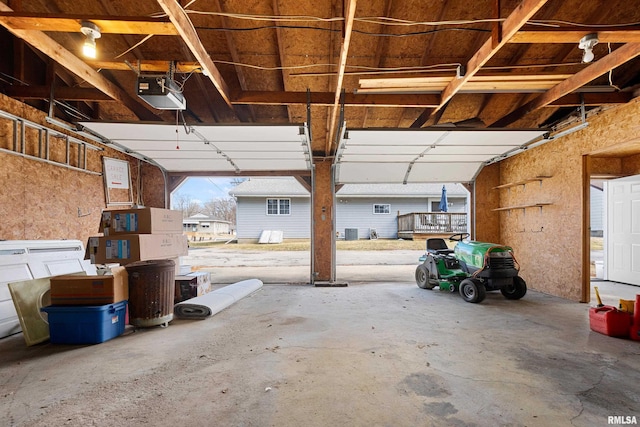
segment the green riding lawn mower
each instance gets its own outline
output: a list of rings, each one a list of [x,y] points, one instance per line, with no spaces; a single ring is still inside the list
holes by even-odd
[[[466,302],[479,303],[485,299],[486,292],[500,290],[505,298],[515,300],[522,298],[526,293],[527,289],[525,281],[519,276],[519,266],[515,258],[511,247],[489,243],[466,240],[471,236],[467,233],[461,233],[450,236],[448,240],[457,242],[454,249],[449,249],[444,239],[440,238],[426,239],[426,252],[420,259],[421,263],[416,269],[415,278],[419,287],[425,289],[432,289],[438,286],[441,291],[458,292]]]

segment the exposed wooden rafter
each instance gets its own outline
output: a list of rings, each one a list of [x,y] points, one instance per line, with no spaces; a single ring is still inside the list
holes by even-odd
[[[560,27],[556,28],[542,27],[537,27],[529,25],[517,32],[509,41],[509,43],[534,43],[549,44],[554,43],[575,44],[577,46],[581,38],[587,34],[593,33],[597,33],[598,37],[600,43],[635,43],[640,42],[640,26],[613,28],[609,28],[605,30],[595,27]]]
[[[312,105],[325,107],[333,105],[333,92],[291,92],[259,91],[245,91],[239,93],[232,98],[231,103],[241,105],[304,105],[308,102]],[[344,97],[344,103],[348,106],[358,106],[382,108],[413,107],[420,107],[435,108],[439,102],[439,96],[432,94],[415,95],[383,94],[369,94],[365,95],[348,93]],[[592,93],[585,92],[568,94],[552,102],[548,106],[559,107],[570,107],[582,105],[591,106],[626,103],[632,99],[632,94],[624,92]],[[109,96],[94,88],[88,88],[57,86],[55,90],[55,97],[60,100],[96,102],[113,101]],[[19,99],[48,99],[50,92],[50,86],[8,86],[5,90],[7,95]],[[494,96],[500,97],[504,95],[498,94]]]
[[[200,39],[191,21],[182,7],[174,0],[157,0],[158,3],[169,17],[171,21],[175,26],[183,40],[209,77],[212,82],[222,97],[229,107],[233,108],[230,99],[228,87],[221,74],[211,59]]]
[[[144,73],[168,73],[172,61],[148,60],[140,61],[128,64],[123,61],[90,60],[86,62],[96,69],[101,69],[127,71],[134,69],[134,71]],[[198,62],[174,62],[174,72],[179,73],[202,73],[202,68]]]
[[[489,38],[467,63],[464,76],[451,81],[443,91],[441,95],[441,101],[439,106],[436,110],[443,107],[463,86],[467,82],[480,70],[483,65],[487,63],[508,41],[541,7],[543,7],[548,0],[523,0],[503,23],[501,33],[502,39],[496,42],[493,38]]]
[[[388,41],[388,37],[380,37],[376,45],[376,53],[373,59],[372,64],[376,67],[382,67],[383,52],[387,49],[389,40]],[[385,11],[385,16],[391,16],[393,0],[386,0]],[[362,127],[367,127],[367,120],[369,112],[369,109],[365,109],[364,116],[362,122]],[[379,30],[381,34],[386,34],[389,30],[388,26],[380,26],[383,27]]]
[[[56,32],[80,32],[81,21],[90,21],[98,26],[102,34],[132,34],[179,35],[175,26],[166,18],[159,19],[153,18],[142,19],[139,17],[75,15],[27,14],[19,12],[10,12],[4,9],[0,14],[0,22],[18,30]]]
[[[240,93],[233,98],[232,103],[254,105],[282,105],[305,104],[309,101],[312,105],[323,106],[334,106],[334,92],[311,92],[308,100],[306,92],[294,92],[286,91],[282,92],[266,91],[248,91]],[[378,95],[345,93],[343,98],[345,105],[352,105],[374,107],[417,107],[434,106],[438,105],[439,99],[437,95],[430,94],[412,95],[382,94]]]
[[[230,54],[232,59],[235,64],[241,63],[241,60],[231,32],[224,32]],[[238,81],[242,90],[248,90],[248,87],[243,67],[238,65],[234,65]],[[223,12],[223,9],[220,0],[213,0],[217,11]],[[250,107],[249,112],[252,122],[256,121],[255,112]],[[227,21],[223,14],[219,18],[225,28],[227,25]]]
[[[92,88],[71,87],[63,86],[56,86],[54,93],[56,99],[68,101],[85,101],[90,102],[113,101],[113,99],[99,90]],[[50,86],[14,86],[6,87],[5,91],[8,96],[20,99],[48,99],[51,92]]]
[[[60,32],[79,32],[81,21],[90,21],[98,25],[103,34],[160,35],[179,35],[178,31],[168,18],[147,18],[124,16],[120,16],[57,14],[42,14],[0,11],[0,21],[16,29],[33,31]],[[609,28],[566,25],[555,27],[526,24],[506,42],[511,43],[577,43],[585,34],[597,33],[601,43],[623,43],[640,42],[640,26],[636,25]],[[443,4],[442,13],[436,20],[442,20],[446,8]],[[494,35],[491,40],[497,40]],[[494,26],[491,31],[496,31]]]
[[[632,59],[640,54],[640,43],[628,43],[617,49],[610,54],[586,68],[527,103],[492,124],[491,127],[504,127],[518,120],[529,113],[545,106],[557,99],[574,91],[600,76]]]
[[[326,143],[325,154],[329,156],[332,150],[337,130],[337,120],[339,112],[339,104],[342,91],[342,87],[352,33],[357,0],[348,0],[346,3],[344,31],[344,36],[340,56],[337,78],[336,90],[334,96],[334,101],[332,110],[328,136]]]
[[[285,47],[283,41],[284,37],[283,30],[279,27],[275,30],[278,55],[278,64],[281,68],[283,88],[286,92],[288,83],[290,81],[289,76],[291,72],[284,67],[286,55]],[[280,12],[278,0],[273,0],[272,5],[275,16],[279,16]],[[287,107],[287,114],[290,122],[292,120],[292,114],[291,110]]]
[[[47,35],[40,31],[15,29],[7,23],[0,21],[0,24],[15,35],[33,46],[67,69],[115,100],[119,101],[141,119],[146,120],[160,120],[160,117],[153,112],[151,107],[143,101],[135,99],[119,87],[95,71],[88,65]],[[0,11],[5,12],[13,12],[6,4],[0,2]]]

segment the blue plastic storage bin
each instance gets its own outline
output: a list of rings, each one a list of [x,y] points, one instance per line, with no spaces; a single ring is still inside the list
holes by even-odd
[[[58,344],[92,344],[101,343],[121,335],[124,331],[127,300],[118,303],[96,306],[69,306],[57,305],[44,307],[40,309],[48,314],[48,319],[51,343]]]

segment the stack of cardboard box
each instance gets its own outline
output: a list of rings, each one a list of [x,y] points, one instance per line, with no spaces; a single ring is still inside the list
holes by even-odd
[[[51,343],[56,344],[91,344],[100,343],[118,336],[125,331],[127,301],[129,294],[127,273],[124,267],[115,267],[110,275],[93,276],[77,275],[63,275],[55,276],[50,279],[50,295],[51,305],[40,309],[47,313]]]
[[[139,208],[137,209],[107,210],[103,211],[99,230],[104,236],[90,237],[87,247],[87,256],[93,264],[121,265],[111,268],[109,274],[93,276],[67,275],[51,277],[51,306],[41,308],[48,316],[51,342],[63,344],[99,343],[115,337],[123,333],[126,321],[128,301],[130,300],[129,277],[125,266],[138,261],[171,260],[175,262],[176,276],[180,271],[180,256],[188,254],[188,242],[182,228],[182,212],[157,208]],[[204,279],[194,275],[195,283],[201,287],[196,290],[205,288]],[[174,292],[172,287],[170,293],[171,298]],[[169,303],[169,309],[172,310],[173,304]]]
[[[176,275],[180,270],[180,264],[179,257],[188,254],[188,244],[187,237],[183,234],[182,215],[181,211],[156,208],[139,208],[135,209],[104,210],[99,230],[104,236],[90,238],[87,247],[92,264],[107,264],[116,263],[123,265],[138,261],[161,259],[173,259],[176,264]]]

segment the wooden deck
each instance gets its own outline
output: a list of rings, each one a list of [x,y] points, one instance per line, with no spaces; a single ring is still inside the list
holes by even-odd
[[[424,239],[436,237],[447,237],[453,234],[468,232],[467,219],[467,213],[433,212],[431,213],[413,213],[398,215],[398,238],[409,239]]]

